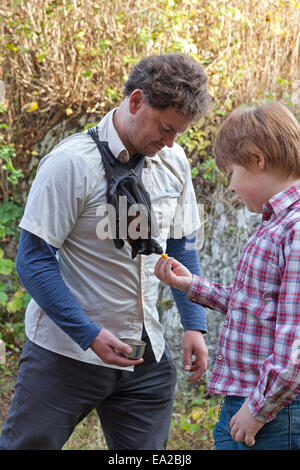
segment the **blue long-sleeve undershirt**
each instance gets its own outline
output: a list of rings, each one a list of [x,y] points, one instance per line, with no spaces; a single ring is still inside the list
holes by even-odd
[[[205,333],[207,332],[206,311],[204,307],[191,301],[186,298],[186,293],[183,291],[175,288],[171,288],[172,293],[178,310],[180,314],[181,322],[183,326],[184,330],[199,330]],[[201,275],[200,264],[198,255],[196,234],[194,234],[188,238],[176,239],[168,239],[167,246],[167,252],[169,256],[173,257],[187,268],[192,274]]]
[[[46,314],[84,350],[88,348],[101,330],[101,326],[91,321],[76,300],[65,283],[61,275],[58,261],[56,257],[57,249],[35,235],[23,229],[20,236],[16,265],[16,269],[21,282],[29,294]],[[176,289],[171,289],[180,315],[184,330],[191,329],[206,332],[206,316],[205,309],[199,305],[191,302],[187,299],[184,292]],[[197,250],[187,249],[186,245],[187,239],[174,240],[170,239],[167,245],[167,252],[187,267],[193,274],[200,274],[200,270]]]
[[[62,278],[56,254],[57,249],[35,235],[23,229],[20,236],[19,244],[16,263],[16,270],[23,285],[29,294],[46,314],[85,351],[88,348],[101,330],[100,326],[90,320],[72,294]]]

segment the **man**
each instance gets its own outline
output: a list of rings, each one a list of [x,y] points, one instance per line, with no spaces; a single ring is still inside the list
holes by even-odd
[[[176,379],[176,371],[165,342],[156,307],[159,281],[153,276],[158,254],[131,256],[130,245],[126,242],[122,249],[116,249],[112,239],[99,232],[107,199],[106,194],[107,182],[101,157],[93,139],[86,131],[69,137],[57,145],[41,162],[31,189],[20,225],[22,229],[17,259],[17,271],[23,284],[32,297],[26,312],[25,324],[27,339],[22,355],[16,387],[9,414],[3,427],[0,443],[1,449],[61,449],[77,425],[93,408],[97,410],[109,449],[165,449],[168,438]],[[183,262],[192,272],[199,273],[197,249],[190,249],[192,238],[199,227],[199,220],[188,162],[182,149],[175,142],[175,138],[204,113],[208,98],[206,87],[207,78],[202,68],[193,60],[181,54],[147,57],[135,66],[126,83],[122,103],[103,118],[97,127],[99,139],[108,142],[109,148],[116,159],[125,163],[138,152],[146,157],[142,178],[150,197],[156,218],[161,229],[158,241],[164,250]],[[206,368],[207,350],[203,336],[206,329],[205,312],[201,306],[192,305],[177,291],[173,291],[185,331],[183,336],[184,368],[191,371],[190,380],[197,380]],[[119,337],[142,338],[147,344],[144,358],[136,360],[128,359],[123,354],[131,350]],[[178,221],[178,207],[193,209],[190,216]],[[181,236],[174,236],[180,224]]]

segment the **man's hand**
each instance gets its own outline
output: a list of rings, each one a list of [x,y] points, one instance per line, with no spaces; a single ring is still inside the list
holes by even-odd
[[[182,290],[187,291],[192,281],[192,274],[187,268],[172,257],[167,257],[166,259],[160,258],[155,267],[154,274],[162,281],[171,287],[174,287]]]
[[[124,367],[137,365],[143,362],[142,358],[137,360],[131,359],[126,358],[122,353],[128,353],[132,352],[132,348],[128,345],[124,343],[119,340],[111,333],[105,329],[101,329],[99,334],[91,344],[91,348],[100,358],[105,363]]]
[[[249,404],[249,399],[247,398],[239,410],[232,418],[230,422],[231,435],[234,440],[238,442],[244,442],[248,446],[253,446],[255,443],[255,436],[259,430],[264,426],[264,422],[259,421],[252,416],[249,409],[248,402]]]
[[[183,361],[183,369],[192,373],[188,378],[189,382],[195,381],[199,379],[207,367],[208,354],[208,350],[202,332],[195,330],[186,330],[183,336],[182,343],[184,356]],[[192,356],[195,356],[193,361]]]

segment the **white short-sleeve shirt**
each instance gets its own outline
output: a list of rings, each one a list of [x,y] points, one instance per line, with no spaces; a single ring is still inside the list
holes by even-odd
[[[92,138],[86,131],[66,138],[41,160],[29,194],[20,227],[38,236],[57,248],[60,267],[64,281],[89,318],[118,337],[130,337],[140,339],[144,322],[157,362],[161,358],[164,348],[164,337],[156,306],[159,281],[154,274],[154,268],[159,256],[155,254],[149,256],[139,255],[132,261],[131,248],[127,242],[122,249],[117,249],[110,238],[100,239],[98,229],[103,222],[104,212],[103,207],[107,202],[106,195],[107,183],[101,156]],[[190,174],[190,167],[184,152],[176,142],[172,148],[165,147],[153,157],[147,157],[142,176],[144,184],[150,195],[154,212],[160,229],[160,235],[156,239],[165,251],[167,237],[172,232],[175,237],[187,236],[199,228],[200,223],[195,195]],[[32,341],[44,348],[81,361],[117,368],[117,366],[106,365],[89,347],[85,352],[46,315],[32,298],[26,310],[25,325],[26,334]],[[127,152],[113,126],[113,110],[98,123],[99,140],[107,141],[111,150],[116,158],[126,159]],[[178,216],[181,212],[187,216]]]

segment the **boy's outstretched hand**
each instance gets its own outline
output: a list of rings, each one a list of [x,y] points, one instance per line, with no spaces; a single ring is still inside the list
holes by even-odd
[[[191,375],[189,376],[188,381],[190,382],[198,380],[206,369],[207,368],[208,350],[206,346],[202,332],[197,330],[185,330],[182,341],[184,355],[183,362],[184,370],[189,371]],[[166,255],[160,258],[156,265],[154,272],[158,278],[169,286],[186,291],[188,290],[192,282],[192,274],[187,268],[175,259]]]
[[[158,278],[169,286],[185,291],[187,291],[192,281],[192,275],[190,271],[184,266],[172,257],[168,257],[166,258],[160,258],[156,265],[154,272]]]

